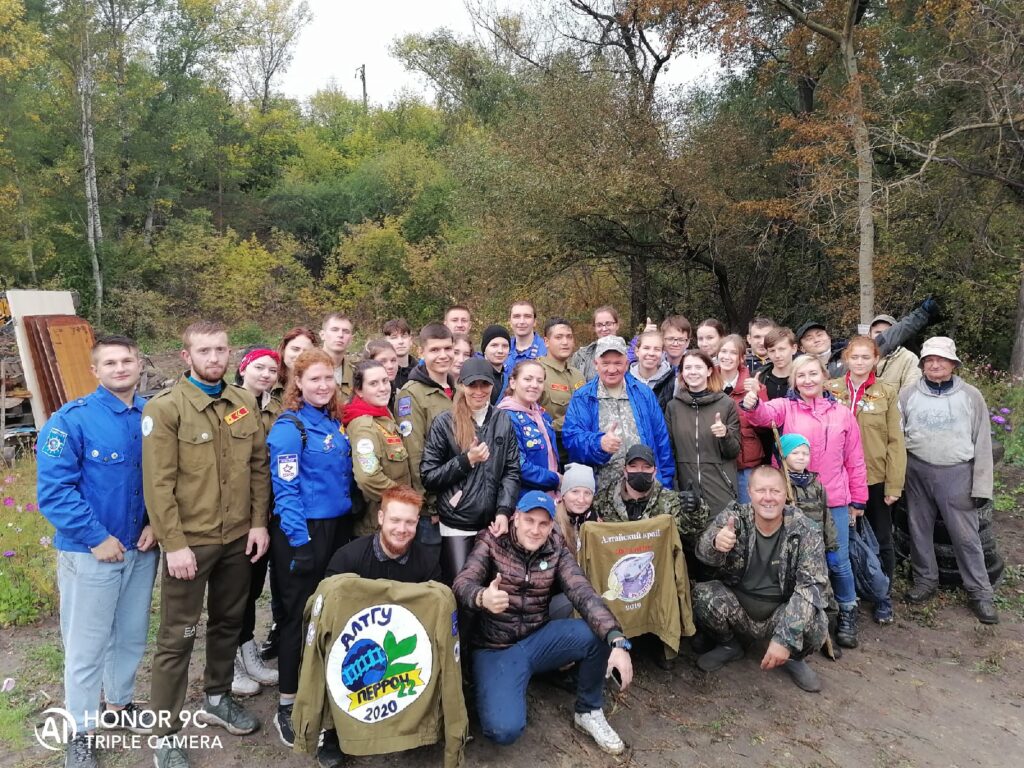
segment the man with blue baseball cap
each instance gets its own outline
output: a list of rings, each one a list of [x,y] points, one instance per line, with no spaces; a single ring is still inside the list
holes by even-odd
[[[464,567],[455,580],[452,588],[461,607],[480,612],[473,639],[473,669],[479,718],[485,736],[501,745],[512,744],[526,727],[526,691],[532,675],[558,669],[576,661],[579,667],[574,726],[590,735],[602,750],[615,755],[625,750],[625,745],[608,723],[603,712],[604,678],[616,673],[625,689],[633,678],[629,645],[611,611],[593,588],[554,526],[555,506],[550,496],[539,491],[529,491],[520,498],[507,533],[496,536],[486,529],[479,534]],[[553,593],[563,592],[583,618],[550,620],[548,611]]]

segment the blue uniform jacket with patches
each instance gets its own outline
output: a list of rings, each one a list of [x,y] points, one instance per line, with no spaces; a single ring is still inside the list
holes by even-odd
[[[587,464],[596,468],[609,462],[613,457],[601,448],[600,442],[603,435],[599,423],[599,406],[597,395],[599,379],[595,378],[589,381],[572,395],[566,414],[562,434],[563,442],[569,453],[570,461]],[[649,387],[627,373],[625,377],[626,390],[637,427],[641,443],[650,447],[655,455],[658,480],[667,488],[673,488],[675,473],[675,464],[665,419],[656,396]]]
[[[521,350],[517,348],[514,335],[511,342],[509,354],[505,364],[505,379],[506,383],[512,371],[517,363],[523,360],[534,359],[545,356],[547,353],[546,345],[541,336],[535,332],[532,343],[524,349]]]
[[[351,491],[353,472],[349,441],[339,422],[320,409],[304,404],[298,412],[286,411],[274,422],[267,439],[270,453],[275,515],[291,546],[298,547],[310,541],[306,521],[313,519],[329,519],[344,516],[352,510]],[[291,419],[296,415],[306,429],[305,447],[299,427]]]
[[[551,491],[559,487],[560,479],[557,473],[548,468],[547,444],[540,429],[529,414],[512,410],[506,410],[510,418],[518,442],[521,474],[521,494],[529,490]],[[545,411],[542,415],[548,439],[557,455],[557,444],[551,416]]]
[[[112,534],[127,550],[135,549],[142,530],[148,522],[142,487],[142,411],[145,401],[136,395],[130,408],[102,386],[89,395],[66,404],[52,416],[41,431],[37,447],[37,495],[41,512],[56,529],[54,544],[57,549],[72,552],[88,552]]]

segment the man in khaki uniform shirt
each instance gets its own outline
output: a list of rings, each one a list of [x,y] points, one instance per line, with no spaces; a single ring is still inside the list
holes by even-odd
[[[572,394],[586,382],[583,374],[568,363],[575,349],[575,340],[571,325],[563,318],[555,317],[548,320],[544,329],[545,342],[548,353],[537,360],[545,368],[545,381],[539,404],[551,415],[558,445],[559,465],[564,466],[568,461],[568,453],[562,442],[562,429],[565,415]]]
[[[230,351],[226,331],[220,323],[196,322],[184,330],[182,356],[190,370],[171,388],[156,395],[144,408],[142,424],[144,497],[153,530],[164,554],[161,582],[161,620],[153,662],[150,706],[160,719],[153,733],[168,738],[182,728],[180,715],[188,687],[188,667],[208,586],[204,708],[194,716],[201,722],[218,725],[237,735],[257,731],[260,722],[231,699],[233,664],[249,588],[250,565],[266,552],[269,542],[267,523],[270,488],[267,447],[259,410],[251,393],[223,381]],[[156,749],[156,768],[188,768],[187,754],[170,739],[164,737]]]
[[[354,367],[347,355],[347,350],[353,338],[354,328],[352,321],[345,315],[337,311],[326,316],[323,322],[320,334],[323,348],[331,357],[335,366],[335,379],[343,402],[347,402],[351,398],[353,391],[353,373]]]

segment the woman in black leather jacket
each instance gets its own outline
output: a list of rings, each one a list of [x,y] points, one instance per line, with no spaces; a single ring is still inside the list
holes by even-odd
[[[421,479],[426,490],[435,494],[442,539],[441,562],[444,583],[450,585],[465,563],[477,533],[487,526],[495,537],[507,532],[509,519],[519,494],[520,476],[518,443],[508,414],[493,407],[489,401],[494,383],[489,362],[473,357],[463,364],[452,409],[435,418],[428,432],[420,465]]]

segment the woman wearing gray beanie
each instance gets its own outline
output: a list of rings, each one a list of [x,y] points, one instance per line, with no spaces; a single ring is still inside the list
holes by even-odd
[[[579,528],[587,521],[601,522],[592,507],[596,486],[594,473],[591,467],[582,464],[570,463],[565,466],[560,489],[561,498],[556,507],[556,524],[570,552],[576,554],[579,548]]]

